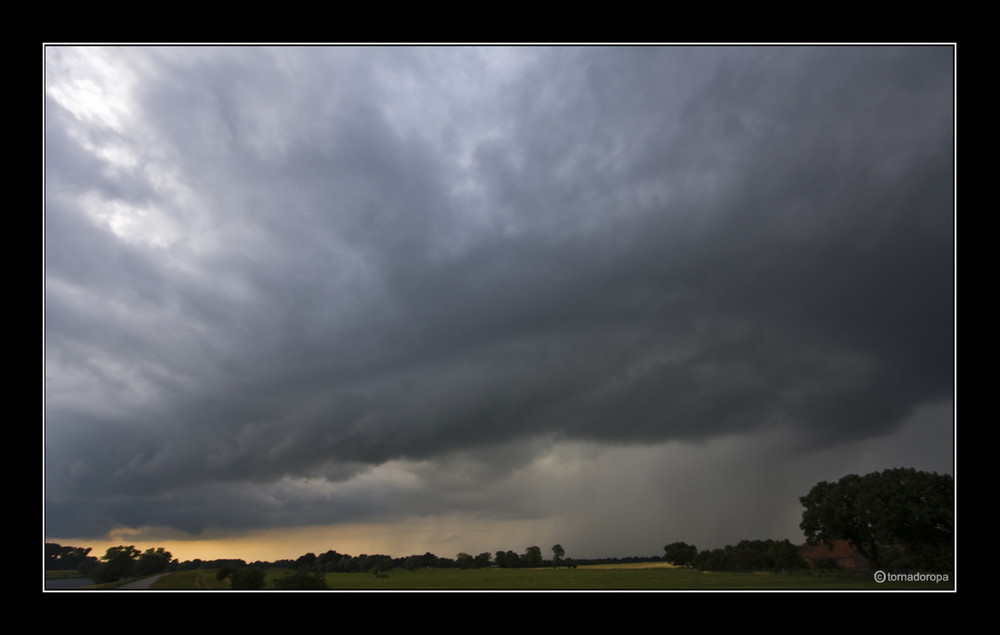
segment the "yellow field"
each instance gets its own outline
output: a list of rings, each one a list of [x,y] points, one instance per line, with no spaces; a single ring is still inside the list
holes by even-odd
[[[642,562],[640,563],[619,563],[611,564],[583,565],[579,566],[580,569],[598,569],[596,570],[607,569],[670,569],[677,568],[673,565],[665,562]]]

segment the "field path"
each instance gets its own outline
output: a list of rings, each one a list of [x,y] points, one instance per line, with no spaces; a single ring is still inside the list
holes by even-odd
[[[150,589],[152,584],[165,574],[161,574],[132,582],[117,588],[120,590],[146,590]]]

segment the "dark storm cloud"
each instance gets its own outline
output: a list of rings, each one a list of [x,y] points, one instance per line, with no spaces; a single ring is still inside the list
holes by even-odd
[[[317,510],[308,492],[260,494],[285,478],[312,477],[338,483],[378,463],[523,443],[525,452],[493,456],[497,467],[525,462],[537,437],[633,443],[704,439],[783,426],[816,447],[885,434],[920,405],[950,397],[952,347],[952,61],[948,47],[730,48],[599,48],[532,49],[143,49],[130,52],[141,74],[134,87],[134,129],[114,131],[78,120],[51,97],[47,106],[46,315],[47,359],[47,491],[49,522],[60,527],[159,524],[197,530],[212,523],[232,526],[325,522],[377,513],[378,500],[343,499]],[[154,238],[115,234],[79,202],[87,194],[148,209]],[[108,135],[129,147],[138,167],[112,169],[84,145],[100,146]]]

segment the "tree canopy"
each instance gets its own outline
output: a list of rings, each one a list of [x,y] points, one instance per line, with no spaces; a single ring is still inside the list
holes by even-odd
[[[325,581],[325,577],[323,573],[299,569],[288,575],[277,579],[274,583],[274,588],[281,590],[325,590],[329,588]]]
[[[542,565],[542,557],[541,548],[537,546],[528,546],[525,553],[521,558],[523,565],[527,567],[536,567]]]
[[[664,546],[664,560],[679,567],[684,567],[692,565],[698,552],[696,546],[681,542],[675,542]]]
[[[810,544],[826,543],[831,545],[837,539],[847,540],[867,559],[872,570],[892,565],[926,571],[946,572],[952,570],[954,559],[953,541],[954,485],[952,476],[918,471],[910,468],[896,468],[861,476],[850,474],[833,483],[824,481],[817,484],[800,501],[805,508],[800,526]]]
[[[97,559],[88,555],[92,549],[89,547],[85,548],[70,546],[63,546],[56,543],[45,543],[46,570],[76,570],[87,565],[91,567],[96,564]]]
[[[133,545],[112,547],[108,548],[100,563],[92,570],[92,576],[96,582],[111,582],[132,576],[136,560],[140,557],[140,553]]]
[[[724,548],[702,551],[692,558],[692,566],[704,570],[772,571],[779,572],[805,568],[807,564],[799,554],[797,548],[787,539],[779,541],[769,539],[767,540],[743,540],[735,545],[728,545]],[[686,556],[694,546],[690,547],[686,553],[683,548],[685,543],[675,543],[666,547],[675,547],[677,552]]]
[[[146,576],[164,572],[171,561],[172,554],[161,547],[155,549],[149,548],[139,556],[134,568],[134,575],[139,576]]]
[[[256,590],[264,588],[265,584],[265,570],[257,568],[245,567],[232,573],[231,578],[231,587],[235,590]]]

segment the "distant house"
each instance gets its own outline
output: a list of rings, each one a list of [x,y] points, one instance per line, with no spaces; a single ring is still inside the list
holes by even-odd
[[[862,556],[847,540],[835,540],[831,548],[824,543],[816,545],[802,545],[798,547],[799,555],[812,567],[817,567],[817,561],[824,560],[831,560],[836,563],[839,569],[868,569],[867,559]]]

